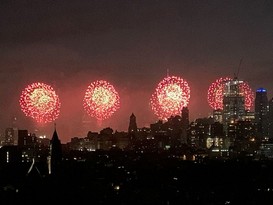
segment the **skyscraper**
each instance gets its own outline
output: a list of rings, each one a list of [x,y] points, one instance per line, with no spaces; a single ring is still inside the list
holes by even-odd
[[[187,130],[189,127],[189,111],[188,107],[183,107],[182,110],[182,115],[181,113],[182,118],[181,122],[182,121],[181,125],[182,123],[182,130],[181,143],[185,143],[186,145],[187,141]]]
[[[226,82],[224,86],[223,99],[223,120],[224,130],[227,134],[227,125],[228,123],[232,123],[239,120],[244,120],[245,114],[245,99],[244,94],[240,88],[240,85],[244,82],[239,80],[235,77],[235,78]]]
[[[189,124],[189,111],[188,107],[183,107],[181,116],[182,118],[182,126],[188,128]]]
[[[135,116],[133,112],[130,117],[130,120],[128,129],[128,133],[136,132],[137,130],[136,116]]]
[[[255,107],[255,119],[257,135],[258,137],[262,137],[263,138],[268,136],[268,105],[267,90],[263,88],[260,88],[256,90]]]
[[[269,139],[272,140],[273,140],[273,99],[272,97],[269,101],[269,107],[268,114],[268,118],[269,134]]]

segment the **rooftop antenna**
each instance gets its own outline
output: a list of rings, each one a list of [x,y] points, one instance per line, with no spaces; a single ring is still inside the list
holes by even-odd
[[[238,67],[236,75],[234,72],[234,78],[237,79],[239,74],[240,68],[243,60],[243,56],[240,60],[239,66]]]

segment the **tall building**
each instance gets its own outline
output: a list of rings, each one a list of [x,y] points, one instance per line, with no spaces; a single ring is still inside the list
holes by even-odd
[[[187,144],[187,130],[189,127],[189,111],[188,107],[183,107],[181,117],[182,115],[182,130],[181,143],[183,143]]]
[[[55,127],[53,135],[51,140],[50,141],[50,151],[48,159],[48,164],[49,174],[55,174],[59,171],[59,167],[62,160],[62,152],[61,141],[59,139],[56,129],[56,124]]]
[[[211,137],[212,125],[214,122],[213,118],[199,118],[189,124],[188,135],[188,145],[195,148],[206,148],[207,138]]]
[[[255,107],[255,119],[257,135],[258,137],[262,137],[263,138],[268,137],[268,105],[267,90],[263,88],[260,88],[256,90]]]
[[[245,116],[245,101],[244,94],[240,87],[243,82],[243,81],[238,80],[235,76],[235,78],[226,82],[224,86],[223,97],[223,120],[224,130],[226,134],[227,132],[228,124],[240,120],[244,120]]]
[[[18,147],[21,149],[22,153],[22,162],[30,162],[30,161],[38,159],[37,154],[37,146],[36,148],[37,142],[37,138],[35,134],[28,133],[28,130],[18,130]]]
[[[268,118],[269,134],[269,139],[272,140],[273,140],[273,99],[272,97],[269,101],[269,107],[268,114]]]
[[[18,128],[17,121],[17,117],[13,116],[15,117],[12,117],[12,127],[14,131],[14,145],[18,145]]]
[[[18,130],[18,145],[19,147],[23,147],[27,145],[28,143],[29,145],[28,140],[28,135],[29,137],[28,132],[28,130]]]
[[[14,145],[15,137],[15,132],[13,128],[6,128],[5,131],[5,140],[4,145]]]
[[[182,112],[182,126],[188,128],[189,124],[189,111],[188,107],[183,107]]]
[[[136,132],[137,130],[136,116],[135,116],[133,112],[130,117],[130,120],[128,129],[128,133]]]

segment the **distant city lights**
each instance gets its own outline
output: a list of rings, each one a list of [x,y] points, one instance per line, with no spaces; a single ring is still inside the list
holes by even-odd
[[[257,92],[267,92],[267,90],[263,88],[260,88],[255,91]]]

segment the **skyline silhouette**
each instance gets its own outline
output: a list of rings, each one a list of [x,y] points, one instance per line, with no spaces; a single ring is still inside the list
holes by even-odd
[[[64,138],[81,135],[83,117],[90,122],[90,130],[95,131],[108,126],[118,130],[128,130],[129,117],[132,112],[136,114],[139,127],[144,127],[157,120],[149,105],[150,98],[158,83],[165,77],[167,69],[170,75],[178,76],[186,80],[189,84],[191,91],[190,101],[188,106],[191,120],[211,114],[212,110],[207,102],[207,91],[212,82],[221,77],[232,77],[237,71],[240,63],[239,79],[248,82],[253,91],[261,87],[267,89],[269,98],[273,98],[272,73],[272,53],[273,1],[245,0],[220,1],[214,0],[207,1],[175,0],[170,2],[162,0],[154,1],[94,1],[84,0],[77,2],[71,0],[63,1],[2,1],[0,11],[0,41],[1,45],[0,56],[0,113],[1,131],[11,126],[13,117],[17,118],[18,126],[31,130],[38,129],[51,131],[52,125],[39,125],[24,116],[18,104],[19,97],[24,87],[32,82],[42,82],[50,84],[55,90],[62,102],[60,115],[56,122],[59,128],[60,136]],[[82,102],[86,88],[90,83],[102,79],[111,82],[119,93],[121,101],[119,110],[109,119],[105,121],[99,126],[95,119],[86,117]]]

